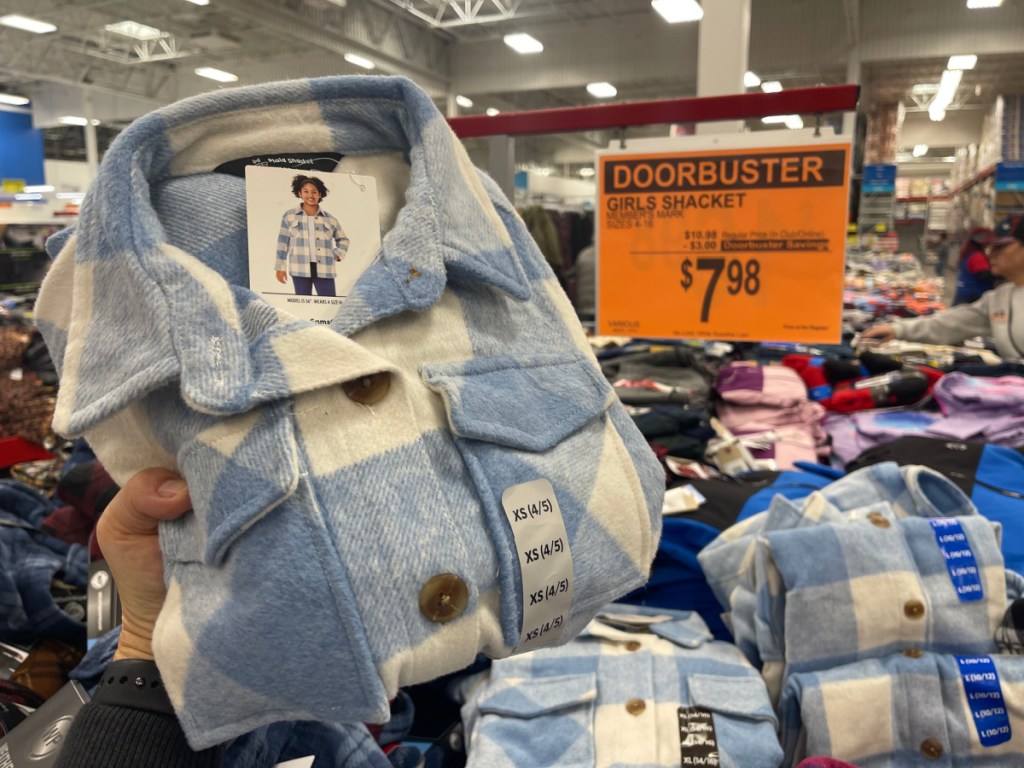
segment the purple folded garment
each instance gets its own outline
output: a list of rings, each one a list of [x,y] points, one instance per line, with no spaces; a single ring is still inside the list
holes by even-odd
[[[720,370],[716,379],[715,388],[721,398],[727,402],[740,405],[786,407],[796,406],[808,399],[807,389],[803,381],[795,371],[787,367],[778,365],[763,366],[746,363],[731,363]]]
[[[935,412],[907,409],[875,411],[863,411],[852,414],[853,425],[863,435],[881,442],[887,442],[909,434],[921,434],[943,419],[941,415]]]
[[[975,377],[959,372],[953,372],[943,376],[935,387],[934,394],[944,413],[951,415],[965,411],[986,411],[1010,409],[1019,415],[1024,415],[1024,376],[1008,376],[993,378]]]

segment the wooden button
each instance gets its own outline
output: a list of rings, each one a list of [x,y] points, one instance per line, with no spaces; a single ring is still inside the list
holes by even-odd
[[[942,744],[937,740],[933,738],[928,738],[923,741],[920,746],[920,751],[926,758],[934,760],[938,759],[943,756],[944,750]]]
[[[626,704],[626,709],[628,713],[634,716],[639,716],[645,711],[646,705],[644,701],[640,699],[631,699]]]
[[[469,595],[467,586],[460,577],[451,573],[442,573],[433,577],[424,584],[419,595],[419,605],[421,613],[427,620],[437,623],[444,623],[452,620],[459,616],[466,608]]]
[[[871,523],[877,527],[882,528],[888,528],[891,526],[891,522],[884,516],[880,513],[876,512],[871,512],[866,517]]]
[[[920,658],[925,654],[920,649],[914,648],[908,648],[902,651],[903,655],[906,657],[915,659]]]
[[[383,399],[390,389],[390,373],[385,371],[367,375],[342,384],[343,391],[354,402],[365,405],[373,405]]]
[[[633,652],[640,650],[642,646],[641,642],[635,641],[629,641],[626,645],[626,650]]]
[[[923,617],[925,613],[925,607],[923,603],[918,600],[908,600],[904,606],[904,613],[907,618],[914,619],[919,619]]]

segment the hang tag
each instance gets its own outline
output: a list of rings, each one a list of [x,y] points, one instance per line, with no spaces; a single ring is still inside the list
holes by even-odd
[[[964,689],[981,745],[985,747],[991,747],[1010,741],[1012,736],[1011,727],[997,672],[991,656],[956,656],[957,662],[961,673]]]
[[[686,768],[700,766],[706,768],[720,766],[717,738],[712,711],[699,707],[680,707],[678,710],[681,754],[681,767]]]
[[[706,502],[706,498],[691,484],[668,489],[665,493],[662,510],[662,516],[696,511]]]
[[[381,242],[376,181],[373,177],[342,173],[321,173],[250,165],[245,168],[249,263],[249,287],[269,304],[296,317],[320,324],[330,324],[358,279],[377,257]],[[293,192],[293,183],[299,175],[311,180],[298,186],[299,195],[308,187],[315,191],[314,204],[303,200]]]
[[[981,577],[972,548],[959,520],[955,518],[929,518],[928,521],[933,528],[938,545],[943,555],[955,590],[960,602],[973,602],[983,600],[984,594]]]
[[[572,603],[573,581],[572,559],[563,518],[552,486],[545,478],[507,488],[502,495],[502,504],[514,538],[522,575],[523,619],[517,653],[556,644],[563,634]]]

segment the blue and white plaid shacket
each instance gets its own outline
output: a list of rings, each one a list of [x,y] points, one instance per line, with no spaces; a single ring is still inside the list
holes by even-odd
[[[764,684],[734,645],[715,640],[698,613],[612,604],[571,643],[557,648],[548,648],[497,661],[463,707],[468,749],[468,768],[631,768],[679,768],[681,759],[680,708],[699,707],[711,712],[717,742],[719,762],[695,763],[733,768],[778,768],[783,754],[776,735],[776,720]],[[636,626],[632,631],[624,628],[622,622]],[[643,628],[643,619],[656,622]]]
[[[169,593],[153,641],[163,679],[193,748],[206,747],[276,720],[382,721],[397,688],[466,667],[479,652],[504,657],[518,644],[524,611],[519,559],[500,500],[505,489],[539,479],[550,481],[566,525],[574,588],[563,641],[582,630],[601,606],[645,582],[660,530],[663,472],[597,367],[572,308],[512,206],[489,179],[479,173],[425,92],[401,78],[355,77],[298,81],[222,91],[189,99],[136,120],[112,145],[83,204],[78,228],[59,254],[40,293],[36,316],[63,378],[54,425],[63,434],[85,434],[114,478],[122,482],[144,466],[179,469],[188,481],[195,512],[160,530]],[[308,322],[271,308],[248,289],[243,180],[211,171],[225,161],[269,152],[340,151],[366,174],[405,161],[398,176],[378,175],[378,193],[402,206],[386,223],[381,249],[329,326]],[[469,591],[465,610],[449,623],[428,622],[418,607],[421,588],[441,573],[457,574]],[[390,389],[380,402],[361,406],[340,386],[382,372],[390,375]]]
[[[287,271],[291,276],[311,277],[310,263],[316,261],[318,278],[334,278],[336,274],[336,262],[344,258],[348,251],[350,240],[335,217],[320,208],[315,218],[315,253],[311,255],[306,233],[306,213],[299,207],[288,211],[283,215],[277,243],[275,271]]]
[[[819,672],[790,675],[784,688],[780,710],[782,740],[786,754],[785,766],[794,766],[807,755],[829,755],[864,768],[898,768],[938,766],[942,768],[1020,768],[1024,763],[1024,657],[992,655],[1012,738],[1002,743],[983,747],[956,656],[925,653],[915,658],[897,654]]]

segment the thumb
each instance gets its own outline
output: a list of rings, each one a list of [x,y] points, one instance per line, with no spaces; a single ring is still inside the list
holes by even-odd
[[[192,506],[184,479],[171,471],[160,468],[149,468],[134,475],[111,502],[100,519],[100,524],[113,532],[132,535],[148,535],[156,533],[159,521],[177,519]]]

